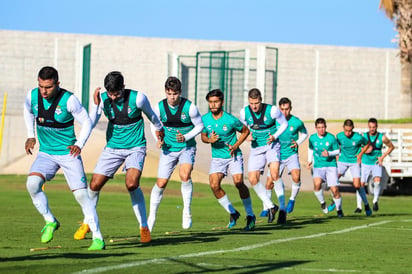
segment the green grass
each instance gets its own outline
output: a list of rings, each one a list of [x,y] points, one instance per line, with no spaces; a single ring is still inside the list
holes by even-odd
[[[25,176],[0,176],[1,208],[0,273],[73,273],[83,271],[87,273],[274,273],[319,273],[323,272],[362,273],[406,273],[411,271],[409,261],[412,250],[412,227],[411,198],[407,196],[381,197],[380,211],[369,218],[354,213],[355,199],[352,193],[343,193],[343,206],[346,218],[338,219],[335,211],[324,216],[317,201],[312,192],[301,192],[296,203],[295,210],[289,217],[286,225],[267,224],[265,219],[259,218],[254,232],[243,232],[245,212],[235,189],[232,185],[223,185],[234,205],[242,215],[234,229],[211,230],[216,227],[224,227],[228,222],[228,215],[220,206],[207,185],[195,183],[193,202],[193,228],[187,231],[181,229],[181,206],[180,183],[170,182],[159,210],[155,230],[150,244],[141,244],[138,239],[109,243],[110,239],[133,237],[139,236],[138,226],[130,204],[130,198],[124,187],[124,176],[118,176],[107,184],[101,193],[98,209],[101,227],[107,243],[107,250],[90,252],[86,249],[91,243],[89,234],[87,240],[73,241],[73,234],[82,218],[81,211],[61,175],[45,186],[52,211],[62,224],[52,242],[47,244],[40,244],[40,232],[45,222],[35,209],[25,188]],[[142,179],[142,187],[148,204],[154,179]],[[260,214],[261,203],[251,190],[255,213]],[[63,248],[30,252],[30,248],[59,245]],[[180,231],[173,234],[165,234],[172,231]]]

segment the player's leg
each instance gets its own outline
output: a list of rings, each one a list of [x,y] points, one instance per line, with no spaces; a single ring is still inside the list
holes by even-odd
[[[313,178],[314,192],[315,196],[318,200],[320,202],[321,208],[324,213],[328,213],[328,209],[326,206],[326,201],[325,203],[322,187],[322,182],[326,180],[326,172],[325,168],[313,168]]]
[[[351,165],[350,169],[353,179],[353,185],[356,190],[357,193],[361,198],[364,204],[365,210],[366,215],[368,216],[372,215],[372,212],[369,205],[366,194],[365,189],[362,185],[361,182],[361,176],[360,165],[356,163]]]
[[[280,178],[279,173],[280,162],[277,160],[278,161],[273,161],[269,163],[270,174],[274,185],[274,189],[279,201],[279,211],[277,223],[280,224],[285,224],[286,222],[286,211],[284,190],[284,186],[283,182]]]
[[[333,200],[336,206],[337,214],[339,218],[343,217],[342,203],[342,199],[338,186],[338,174],[337,167],[327,167],[326,170],[326,179],[327,185],[330,189],[333,195]]]
[[[31,167],[29,174],[27,178],[26,185],[27,190],[32,200],[33,204],[37,210],[42,216],[46,223],[42,230],[41,242],[46,243],[52,240],[53,238],[54,231],[58,229],[60,225],[59,223],[49,208],[48,199],[45,193],[42,188],[45,182],[52,179],[59,168],[58,164],[55,162],[51,156],[43,152],[39,152],[36,158]]]
[[[192,224],[191,205],[192,201],[193,189],[193,185],[191,175],[195,160],[196,150],[193,146],[192,148],[188,148],[182,151],[181,155],[179,157],[180,168],[179,169],[179,174],[181,181],[181,192],[183,201],[182,222],[182,228],[187,229],[191,228]]]
[[[287,213],[289,213],[293,212],[296,198],[300,190],[301,186],[301,178],[300,174],[301,174],[300,168],[295,168],[290,171],[291,179],[292,177],[291,193],[290,198],[287,205],[286,209]]]
[[[160,155],[158,173],[158,177],[156,182],[152,189],[150,199],[150,209],[148,219],[148,226],[150,231],[152,232],[156,221],[156,217],[158,209],[163,198],[163,193],[168,183],[169,179],[175,168],[177,164],[178,159],[178,155],[173,152],[166,152],[162,151]]]
[[[382,168],[382,166],[376,165],[375,164],[372,168],[373,184],[373,211],[378,211],[379,209],[378,201],[380,196],[381,188]]]

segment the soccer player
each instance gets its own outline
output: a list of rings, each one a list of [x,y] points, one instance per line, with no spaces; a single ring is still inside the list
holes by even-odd
[[[28,137],[25,143],[26,154],[31,154],[36,142],[34,125],[36,124],[37,137],[40,145],[39,152],[31,167],[26,183],[27,189],[36,208],[43,217],[46,223],[42,230],[41,243],[49,243],[53,238],[54,232],[59,228],[60,224],[49,208],[47,197],[42,188],[46,181],[50,181],[55,175],[59,168],[62,168],[69,187],[80,206],[93,234],[93,240],[88,250],[98,250],[105,249],[105,243],[101,234],[96,210],[88,195],[87,186],[87,181],[80,153],[92,130],[92,123],[87,112],[78,99],[70,92],[60,87],[58,73],[55,68],[47,66],[41,69],[38,74],[38,87],[29,91],[24,104],[24,116]],[[81,130],[77,141],[75,135],[74,120],[81,124]]]
[[[248,174],[249,180],[259,198],[261,199],[265,207],[269,208],[268,217],[268,222],[272,223],[279,206],[273,204],[266,192],[265,186],[260,181],[260,176],[264,171],[266,164],[268,164],[272,181],[276,184],[280,183],[279,178],[280,144],[278,138],[288,126],[286,119],[280,110],[275,106],[263,103],[260,90],[256,88],[252,88],[248,93],[248,97],[249,105],[240,110],[240,119],[250,130],[251,148],[248,161]],[[277,129],[276,122],[280,125]],[[283,217],[286,221],[286,216]]]
[[[268,172],[268,178],[266,186],[268,196],[271,198],[272,190],[274,186],[280,205],[278,220],[280,224],[285,223],[286,219],[286,213],[290,213],[294,211],[295,200],[299,192],[301,185],[301,169],[299,161],[298,149],[299,145],[305,141],[308,135],[305,125],[299,118],[291,114],[292,107],[292,103],[289,98],[284,97],[279,100],[278,106],[280,110],[284,115],[288,123],[287,129],[279,136],[280,146],[280,157],[279,182],[275,186]],[[292,178],[291,194],[286,209],[285,208],[284,188],[281,177],[286,166]],[[260,216],[263,217],[267,216],[269,210],[264,208]]]
[[[364,187],[361,185],[360,172],[360,167],[362,156],[368,148],[367,144],[368,142],[362,135],[356,132],[353,132],[354,124],[352,120],[348,119],[344,121],[343,127],[343,131],[338,133],[336,137],[338,143],[340,147],[340,153],[338,159],[338,178],[344,175],[349,168],[353,179],[353,185],[362,198],[363,204],[364,202],[365,212],[367,216],[371,216],[372,212],[369,205]]]
[[[150,205],[150,211],[148,221],[150,231],[152,231],[155,224],[157,212],[161,201],[163,197],[163,193],[176,166],[180,163],[179,173],[181,181],[181,190],[183,201],[182,228],[187,229],[191,228],[192,224],[191,206],[193,187],[191,176],[195,159],[196,149],[195,137],[203,131],[203,123],[197,106],[185,98],[181,97],[181,81],[177,78],[172,76],[167,78],[165,85],[165,89],[166,99],[162,100],[154,108],[155,113],[159,116],[164,128],[165,135],[164,139],[158,142],[158,147],[162,149],[159,162],[158,175],[158,179],[151,192]]]
[[[378,122],[376,118],[370,118],[368,121],[368,125],[369,131],[363,134],[368,141],[369,148],[362,157],[361,178],[361,184],[364,186],[367,181],[370,174],[372,174],[373,180],[373,196],[374,194],[373,203],[373,211],[378,211],[379,207],[378,202],[381,189],[380,183],[382,176],[382,167],[384,158],[390,154],[394,150],[394,146],[389,138],[385,135],[377,131],[378,126]],[[357,193],[357,209],[361,208],[361,193]],[[383,144],[387,145],[387,149],[382,155]]]
[[[249,189],[244,183],[243,176],[243,158],[242,153],[239,147],[249,135],[249,129],[237,118],[223,110],[224,96],[223,92],[219,89],[214,89],[207,94],[206,99],[208,102],[210,112],[202,116],[204,128],[201,134],[201,138],[204,143],[210,143],[212,150],[212,159],[209,174],[209,182],[212,190],[219,203],[230,215],[229,223],[227,227],[232,228],[241,214],[234,208],[227,195],[221,186],[222,179],[226,176],[229,168],[234,184],[238,191],[246,212],[247,218],[247,223],[244,230],[249,231],[254,229],[256,218],[253,212]],[[237,140],[237,132],[242,133]]]
[[[151,241],[151,237],[147,222],[145,200],[140,185],[140,179],[142,172],[146,154],[146,141],[144,131],[144,121],[142,115],[142,111],[150,121],[156,126],[158,139],[162,138],[162,129],[160,121],[153,111],[149,101],[145,94],[138,91],[125,88],[123,75],[117,71],[112,71],[105,76],[104,83],[105,91],[101,93],[101,89],[99,86],[94,93],[94,104],[92,108],[90,116],[94,127],[101,117],[102,110],[108,119],[108,125],[106,131],[106,139],[107,143],[102,152],[95,167],[90,185],[89,194],[97,207],[99,195],[101,190],[108,180],[112,178],[121,165],[124,163],[124,169],[126,173],[125,180],[125,185],[129,193],[133,210],[140,225],[140,242],[147,243]],[[88,223],[84,222],[80,227],[74,236],[77,239],[82,239],[88,231]]]
[[[310,169],[313,167],[313,174],[314,192],[316,197],[319,201],[322,209],[324,213],[328,213],[328,209],[325,202],[322,187],[321,189],[322,182],[326,182],[333,194],[333,200],[335,203],[337,210],[337,216],[340,218],[344,216],[342,209],[342,199],[338,187],[338,178],[336,157],[339,153],[339,146],[335,137],[330,133],[326,131],[326,121],[322,117],[315,120],[315,126],[317,133],[312,134],[309,139],[308,156],[308,161],[307,168]]]

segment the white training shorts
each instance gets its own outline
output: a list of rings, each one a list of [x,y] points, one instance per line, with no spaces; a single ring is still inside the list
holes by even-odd
[[[282,176],[283,170],[284,172],[285,167],[288,169],[288,173],[289,175],[292,170],[296,169],[300,170],[301,169],[299,159],[299,157],[297,153],[290,156],[286,159],[280,161],[279,175]]]
[[[78,189],[87,188],[87,178],[85,174],[82,160],[80,155],[76,157],[74,157],[68,154],[66,155],[53,155],[43,152],[39,152],[37,156],[30,169],[30,173],[36,172],[42,174],[47,181],[50,181],[61,167],[64,174],[69,187],[72,191]]]
[[[370,175],[371,173],[373,178],[378,177],[382,177],[382,166],[378,165],[379,164],[374,165],[370,165],[362,164],[361,167],[361,182],[366,183],[368,180],[369,175]]]
[[[227,172],[229,168],[229,171],[232,176],[238,174],[243,174],[244,171],[243,166],[243,156],[241,155],[237,155],[236,157],[232,157],[227,159],[219,158],[212,158],[210,167],[209,174],[220,173],[224,174],[224,176],[227,176]]]
[[[263,173],[266,165],[270,165],[273,162],[279,162],[280,156],[280,144],[277,140],[275,142],[269,145],[253,148],[250,151],[248,161],[248,172],[257,171],[261,171],[259,172]]]
[[[107,147],[104,148],[95,167],[94,173],[99,174],[112,178],[121,165],[124,163],[123,172],[130,168],[134,168],[142,171],[143,169],[146,153],[146,145],[141,147],[137,147],[130,149],[115,149]]]
[[[318,177],[322,179],[322,181],[326,182],[328,187],[338,186],[338,178],[337,167],[322,167],[320,168],[313,168],[313,178],[317,178]]]
[[[158,173],[158,178],[169,179],[174,170],[178,163],[183,164],[189,164],[193,166],[195,161],[196,151],[196,147],[186,147],[180,151],[174,152],[166,150],[162,150],[160,155]]]
[[[349,168],[350,171],[353,179],[354,178],[360,178],[361,171],[360,170],[360,164],[356,163],[350,163],[342,162],[338,161],[337,166],[338,164],[338,174],[344,175]]]

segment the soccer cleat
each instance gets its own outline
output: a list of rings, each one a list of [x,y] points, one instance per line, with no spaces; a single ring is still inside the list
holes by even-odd
[[[260,212],[260,217],[267,217],[268,215],[268,210],[262,210],[261,214]]]
[[[379,209],[378,202],[374,202],[376,203],[373,203],[373,211],[378,211]]]
[[[269,208],[268,217],[268,223],[272,223],[274,221],[275,217],[276,214],[279,208],[277,205],[274,205],[274,207],[270,209]]]
[[[253,216],[247,216],[247,223],[245,228],[243,229],[246,231],[252,231],[255,227],[256,218],[253,214]]]
[[[335,202],[333,200],[332,202],[328,207],[328,212],[330,212],[334,210],[335,210],[336,206]]]
[[[190,229],[192,226],[192,218],[191,214],[187,214],[183,213],[182,222],[182,228],[185,229]]]
[[[277,224],[286,224],[286,211],[284,210],[280,210],[278,215]]]
[[[141,227],[140,230],[140,242],[143,243],[149,243],[151,240],[151,235],[150,231],[148,227]]]
[[[343,211],[341,210],[337,210],[337,214],[338,218],[340,218],[344,217]]]
[[[227,227],[230,228],[234,227],[236,224],[237,219],[240,217],[240,213],[237,211],[235,211],[235,213],[230,214],[230,219],[229,223]]]
[[[295,200],[289,200],[287,205],[286,212],[288,213],[292,213],[294,209]]]
[[[329,212],[327,206],[326,208],[326,204],[324,201],[321,205],[321,207],[322,211],[326,214]]]
[[[366,206],[365,204],[365,212],[366,216],[371,216],[372,214],[372,209],[371,211],[370,207],[368,203]]]
[[[104,250],[105,248],[105,243],[103,239],[96,238],[94,239],[93,239],[92,243],[88,249],[88,250],[92,251],[99,250]]]
[[[362,211],[362,209],[360,208],[356,208],[354,212],[355,213],[361,213]]]
[[[91,231],[88,224],[84,223],[81,224],[81,225],[75,233],[74,235],[74,239],[76,240],[80,240],[84,239],[87,233]]]
[[[41,237],[41,243],[46,243],[50,242],[53,238],[54,231],[58,229],[60,227],[60,223],[55,219],[55,222],[46,222],[46,224],[41,231],[43,233]]]
[[[148,219],[147,220],[148,227],[150,232],[154,231],[153,230],[153,229],[155,222],[155,218],[153,218],[149,215]]]

